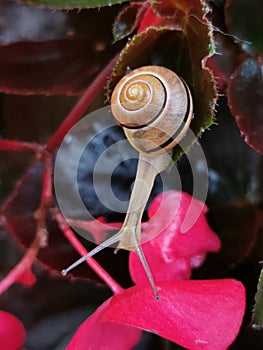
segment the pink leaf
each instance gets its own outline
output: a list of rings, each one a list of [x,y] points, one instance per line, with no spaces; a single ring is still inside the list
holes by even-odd
[[[136,328],[134,328],[121,324],[117,324],[110,322],[102,322],[101,320],[111,301],[111,297],[99,307],[94,314],[87,319],[78,329],[73,338],[66,349],[69,350],[80,350],[87,349],[91,350],[104,349],[124,350],[132,349],[136,345],[139,340],[141,336],[141,331]]]
[[[32,286],[36,283],[36,277],[30,269],[26,269],[19,277],[18,275],[17,282],[18,282],[25,286],[31,287]]]
[[[149,222],[144,224],[143,237],[154,237],[153,239],[143,244],[142,248],[150,266],[153,276],[156,281],[169,281],[181,279],[189,279],[193,268],[199,267],[203,262],[208,251],[215,252],[220,249],[220,243],[219,239],[209,226],[206,220],[205,214],[207,210],[206,206],[201,202],[196,200],[186,193],[173,190],[159,195],[155,197],[149,208],[148,214],[150,218]],[[147,277],[141,264],[135,253],[131,252],[129,259],[129,266],[131,277],[136,284],[142,284],[147,283]],[[193,212],[200,212],[199,217],[191,228],[183,234],[181,228],[189,208]]]
[[[230,279],[226,280],[196,281],[181,281],[161,283],[158,286],[160,299],[156,301],[150,286],[136,286],[128,289],[121,294],[113,296],[110,304],[104,314],[103,320],[115,322],[151,331],[182,346],[192,350],[204,349],[211,350],[220,350],[227,349],[229,345],[233,342],[238,333],[243,317],[245,306],[245,291],[243,286],[240,282]]]
[[[16,350],[20,349],[22,346],[25,340],[26,336],[26,332],[24,327],[22,323],[14,316],[13,315],[3,311],[0,311],[0,341],[1,349]]]

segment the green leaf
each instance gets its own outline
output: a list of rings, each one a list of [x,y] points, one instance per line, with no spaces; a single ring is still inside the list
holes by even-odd
[[[259,330],[263,328],[263,267],[262,269],[259,278],[257,289],[257,292],[255,298],[255,303],[253,315],[252,320],[252,327],[257,330]]]
[[[33,6],[38,6],[50,8],[61,9],[75,9],[100,7],[105,6],[109,6],[117,4],[120,4],[124,2],[127,2],[127,0],[23,0],[22,3],[27,3]]]

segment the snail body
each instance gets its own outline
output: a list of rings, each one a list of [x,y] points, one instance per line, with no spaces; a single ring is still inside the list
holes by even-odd
[[[90,252],[63,271],[64,274],[106,247],[118,242],[118,248],[136,251],[148,277],[150,283],[157,299],[159,298],[157,289],[149,267],[140,245],[141,225],[142,216],[153,186],[156,175],[165,170],[171,165],[172,161],[170,150],[181,141],[187,132],[193,115],[193,103],[189,88],[179,76],[167,68],[156,66],[147,66],[133,70],[120,80],[112,93],[111,104],[112,113],[118,124],[122,126],[126,136],[130,143],[139,153],[139,161],[135,180],[126,216],[122,228],[113,236],[99,245]]]
[[[111,103],[112,112],[117,122],[123,127],[126,137],[135,149],[150,156],[154,156],[170,150],[183,138],[189,127],[192,118],[193,110],[193,105],[191,95],[189,89],[182,79],[175,73],[167,68],[156,66],[147,66],[136,69],[125,76],[118,82],[112,94]]]

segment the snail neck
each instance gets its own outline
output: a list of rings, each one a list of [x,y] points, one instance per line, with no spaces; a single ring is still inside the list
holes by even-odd
[[[122,233],[118,248],[135,251],[140,241],[141,231],[141,222],[144,210],[152,190],[155,178],[159,173],[167,169],[171,163],[171,157],[169,153],[164,153],[155,157],[150,157],[140,152],[136,177],[127,212],[121,231]]]

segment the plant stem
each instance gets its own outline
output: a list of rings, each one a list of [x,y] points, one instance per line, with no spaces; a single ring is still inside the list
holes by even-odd
[[[40,238],[37,234],[33,242],[22,259],[15,266],[1,282],[0,280],[0,295],[4,293],[11,285],[22,280],[22,276],[28,271],[32,272],[30,270],[34,261],[34,260],[38,253],[40,248]],[[31,277],[32,281],[32,285],[33,284],[35,279],[33,273]]]
[[[31,152],[38,153],[42,148],[43,150],[44,146],[36,143],[33,143],[15,140],[0,139],[0,150],[3,151],[14,151],[27,152]]]
[[[88,252],[75,235],[68,225],[63,215],[59,212],[54,210],[53,212],[56,220],[60,228],[64,234],[64,235],[70,243],[81,256],[85,256]],[[87,265],[105,282],[112,291],[114,294],[118,294],[122,292],[123,288],[110,276],[94,258],[89,258],[86,262]]]
[[[122,223],[118,222],[111,223],[107,223],[103,217],[99,217],[99,218],[89,221],[74,219],[68,219],[67,217],[67,222],[71,227],[75,227],[83,229],[90,232],[92,234],[94,241],[94,243],[99,244],[105,240],[107,239],[108,230],[109,231],[119,229],[122,227]]]
[[[52,176],[53,172],[53,158],[51,154],[47,153],[44,160],[44,167],[42,183],[41,199],[40,204],[38,208],[35,213],[35,218],[37,222],[37,235],[40,239],[40,247],[45,248],[48,244],[48,232],[46,228],[46,216],[48,208],[52,207],[53,201],[53,196],[52,192],[53,186]]]
[[[47,146],[48,151],[53,151],[60,146],[65,136],[80,118],[87,108],[91,103],[96,96],[103,88],[106,84],[108,78],[118,58],[119,54],[117,54],[108,64],[101,72],[97,77],[89,86],[86,91],[80,99],[76,104],[60,126],[48,141]]]
[[[52,187],[53,189],[53,181],[52,177],[53,173],[53,159],[52,155],[48,154],[44,161],[44,168],[42,184],[41,204],[45,205],[46,207],[50,206],[53,202]]]

